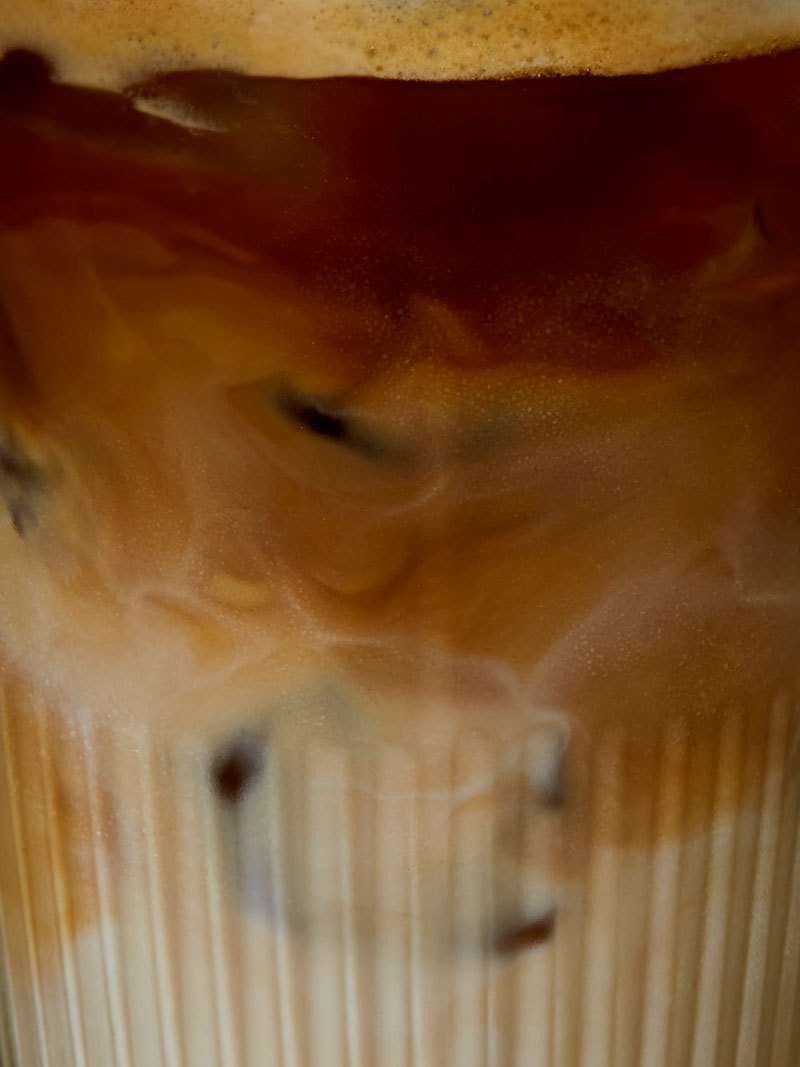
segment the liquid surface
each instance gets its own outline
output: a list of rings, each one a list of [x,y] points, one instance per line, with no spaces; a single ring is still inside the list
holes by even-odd
[[[764,53],[798,44],[800,15],[796,0],[509,0],[490,3],[455,0],[207,0],[132,0],[111,4],[101,0],[3,0],[0,4],[0,49],[32,49],[54,63],[60,80],[120,90],[160,72],[207,67],[263,76],[310,77],[369,75],[385,78],[476,79],[551,73],[628,74]]]

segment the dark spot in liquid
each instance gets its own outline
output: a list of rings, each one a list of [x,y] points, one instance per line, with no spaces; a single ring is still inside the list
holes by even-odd
[[[494,951],[500,955],[509,955],[541,946],[552,938],[555,927],[555,912],[551,911],[536,918],[530,922],[517,926],[510,927],[500,932],[494,943]]]
[[[36,519],[35,498],[43,483],[44,477],[39,467],[22,455],[14,444],[5,440],[0,434],[0,499],[5,503],[16,532],[23,536]]]
[[[298,406],[291,413],[299,424],[314,433],[332,440],[341,441],[346,441],[349,437],[348,425],[342,417],[328,413],[312,404]]]
[[[401,459],[403,455],[395,447],[374,437],[370,431],[355,420],[344,415],[314,398],[290,388],[281,388],[275,399],[278,409],[299,427],[319,437],[341,445],[369,460],[386,461]]]
[[[238,738],[215,757],[211,769],[211,778],[216,794],[226,803],[235,804],[241,801],[247,792],[262,777],[266,764],[266,745],[261,739],[251,736]]]
[[[311,397],[287,388],[280,391],[276,399],[279,410],[299,427],[327,440],[360,449],[361,445],[353,430],[350,420]]]
[[[36,469],[32,464],[10,448],[4,448],[0,445],[0,475],[23,485],[35,481]]]

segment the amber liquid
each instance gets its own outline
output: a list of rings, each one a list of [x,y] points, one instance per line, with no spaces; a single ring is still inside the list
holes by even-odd
[[[646,77],[538,79],[492,83],[292,82],[205,71],[168,74],[116,96],[54,84],[38,58],[16,52],[0,69],[0,239],[0,655],[5,681],[0,752],[0,1062],[28,1064],[346,1065],[788,1067],[798,1057],[797,668],[800,639],[800,303],[800,53]]]

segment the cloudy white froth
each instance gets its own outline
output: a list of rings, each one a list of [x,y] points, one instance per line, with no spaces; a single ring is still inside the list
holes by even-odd
[[[0,49],[30,48],[51,60],[61,81],[116,89],[160,71],[193,68],[226,68],[253,75],[303,77],[358,75],[416,79],[488,78],[527,74],[593,72],[603,74],[639,73],[689,65],[791,46],[800,36],[800,0],[0,0]]]

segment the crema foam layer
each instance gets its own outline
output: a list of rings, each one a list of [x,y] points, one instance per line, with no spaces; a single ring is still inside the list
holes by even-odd
[[[49,59],[61,81],[101,88],[121,88],[165,70],[222,68],[252,75],[307,78],[344,75],[433,80],[495,78],[519,75],[591,73],[610,75],[648,72],[766,52],[795,45],[800,39],[800,0],[112,0],[0,0],[0,51],[30,49]]]

